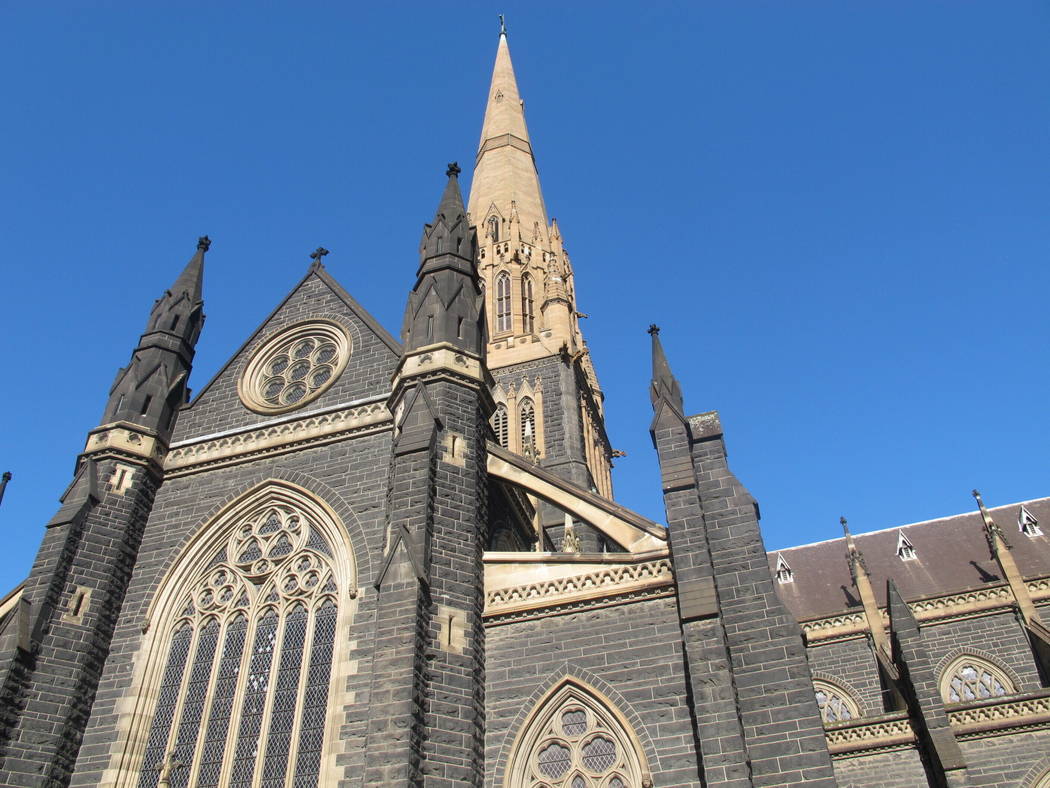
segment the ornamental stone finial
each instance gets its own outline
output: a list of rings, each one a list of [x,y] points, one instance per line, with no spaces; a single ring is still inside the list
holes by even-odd
[[[198,242],[197,246],[198,250],[207,252],[210,248],[211,242],[210,238],[206,235],[205,235],[198,238]]]
[[[503,14],[499,14],[500,28],[500,36],[507,36],[507,29],[505,23],[505,19]]]
[[[458,162],[452,162],[447,165],[446,176],[449,177],[457,177],[461,173],[461,169],[458,165]]]
[[[648,327],[647,333],[651,335],[658,335],[661,329],[654,323]]]

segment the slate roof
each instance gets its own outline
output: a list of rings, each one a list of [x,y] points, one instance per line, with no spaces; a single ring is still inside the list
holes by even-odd
[[[1005,582],[989,552],[981,516],[975,505],[973,512],[862,534],[854,534],[854,540],[864,558],[880,605],[886,605],[886,582],[891,576],[907,600],[960,592]],[[783,557],[793,572],[793,583],[775,583],[779,596],[799,621],[837,614],[861,605],[850,576],[844,537],[768,553],[770,571],[775,571],[778,555]],[[1019,569],[1026,578],[1050,575],[1050,497],[994,507],[989,511],[1006,536]],[[1043,535],[1031,538],[1020,532],[1017,521],[1022,504],[1038,521]],[[897,556],[898,531],[902,531],[915,549],[916,559],[906,561]]]

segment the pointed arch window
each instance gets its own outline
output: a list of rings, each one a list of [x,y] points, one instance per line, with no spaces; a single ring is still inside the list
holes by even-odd
[[[508,448],[509,433],[508,424],[508,411],[505,404],[499,403],[496,407],[495,411],[492,417],[492,424],[496,437],[497,442],[504,448]]]
[[[526,274],[522,277],[521,284],[521,293],[523,324],[523,333],[532,333],[534,329],[534,313],[533,282],[531,276]]]
[[[536,445],[536,418],[535,407],[533,401],[530,397],[524,397],[519,403],[520,444],[524,453],[529,446],[535,455],[539,449]]]
[[[830,682],[817,680],[814,684],[814,691],[823,722],[827,724],[837,723],[855,719],[860,716],[859,704],[848,693]]]
[[[320,527],[317,511],[286,498],[270,497],[238,519],[220,542],[212,542],[168,604],[173,605],[169,625],[158,630],[159,687],[152,708],[145,709],[144,745],[133,773],[138,782],[120,781],[120,785],[157,788],[163,766],[178,763],[170,772],[170,788],[221,786],[236,788],[320,785],[322,778],[322,753],[338,627],[340,592],[347,583],[345,561],[337,557],[328,529]]]
[[[594,691],[574,681],[567,681],[538,703],[518,738],[508,765],[504,785],[508,788],[624,788],[651,784],[649,772],[639,743],[625,719]]]
[[[511,282],[509,274],[503,272],[496,277],[496,332],[510,331],[512,327],[511,302]]]
[[[1004,672],[986,660],[970,655],[964,655],[951,662],[944,671],[941,680],[941,694],[945,703],[963,703],[984,700],[1016,693],[1014,685]]]

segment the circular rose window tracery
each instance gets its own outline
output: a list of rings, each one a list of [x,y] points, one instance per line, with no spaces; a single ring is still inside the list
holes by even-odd
[[[302,406],[320,396],[338,377],[350,357],[351,345],[349,337],[342,327],[330,321],[311,321],[289,327],[267,340],[254,354],[247,366],[238,386],[241,401],[253,411],[271,414],[286,412]]]

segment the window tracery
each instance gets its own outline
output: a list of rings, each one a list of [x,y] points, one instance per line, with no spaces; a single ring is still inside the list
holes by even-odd
[[[271,500],[241,520],[180,597],[166,639],[166,660],[138,774],[138,788],[157,788],[161,764],[172,757],[180,766],[170,772],[170,788],[219,786],[275,788],[318,785],[332,665],[340,584],[331,545],[307,511],[287,501]]]
[[[942,697],[945,703],[963,703],[999,697],[1016,692],[1013,682],[1002,671],[985,660],[969,655],[965,655],[951,662],[942,674],[941,683]]]
[[[815,680],[814,685],[814,691],[823,722],[829,724],[847,721],[861,716],[859,706],[855,700],[845,691],[830,682]]]
[[[521,286],[521,293],[523,324],[523,333],[532,333],[534,328],[534,318],[533,287],[532,279],[527,273],[522,277]]]
[[[621,788],[651,784],[639,747],[620,717],[595,695],[574,682],[568,682],[540,702],[519,738],[508,766],[506,784],[510,788]]]
[[[497,442],[504,448],[508,448],[509,432],[508,426],[509,422],[507,408],[505,404],[499,402],[496,406],[492,419],[492,424],[496,437]]]
[[[509,274],[503,272],[496,278],[496,332],[510,331],[512,327],[511,302],[511,282]]]

